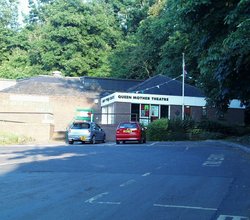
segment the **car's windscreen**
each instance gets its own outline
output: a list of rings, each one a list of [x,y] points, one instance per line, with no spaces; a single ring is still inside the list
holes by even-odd
[[[123,123],[119,125],[119,128],[137,128],[137,124],[135,123]]]
[[[74,129],[89,129],[90,128],[90,124],[86,123],[74,123],[71,128]]]

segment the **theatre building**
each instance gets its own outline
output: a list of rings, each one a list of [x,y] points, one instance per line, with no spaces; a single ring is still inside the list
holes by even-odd
[[[173,119],[182,117],[182,107],[184,102],[184,114],[185,118],[189,117],[197,121],[204,119],[219,120],[234,124],[244,124],[244,109],[238,100],[234,100],[231,102],[227,113],[218,115],[216,108],[206,107],[206,100],[204,94],[198,88],[185,84],[184,89],[184,98],[182,95],[182,82],[162,75],[158,75],[140,83],[124,92],[115,92],[102,98],[100,103],[101,111],[101,116],[99,119],[101,124],[116,124],[122,121],[138,121],[146,125],[152,121],[161,118]]]

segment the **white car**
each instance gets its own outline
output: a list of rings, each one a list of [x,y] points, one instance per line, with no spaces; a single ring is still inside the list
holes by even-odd
[[[83,143],[88,142],[94,144],[97,142],[101,142],[104,143],[105,141],[106,135],[104,131],[99,125],[94,122],[76,121],[69,126],[66,132],[66,139],[70,145],[74,143],[74,141],[79,141]]]

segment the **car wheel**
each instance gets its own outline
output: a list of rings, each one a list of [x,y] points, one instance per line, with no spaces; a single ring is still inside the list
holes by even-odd
[[[68,141],[68,142],[70,145],[74,143],[74,141]]]
[[[91,142],[92,144],[96,144],[96,138],[97,137],[93,136]]]
[[[116,140],[116,144],[121,144],[119,143],[121,142]]]

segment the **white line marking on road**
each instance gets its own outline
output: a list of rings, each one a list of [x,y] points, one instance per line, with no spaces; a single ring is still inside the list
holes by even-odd
[[[211,154],[207,159],[202,165],[204,166],[215,167],[219,167],[222,163],[224,160],[224,155],[222,154]]]
[[[141,176],[145,177],[148,176],[152,173],[146,173]]]
[[[134,179],[133,179],[126,181],[126,182],[121,184],[120,187],[124,187],[133,183],[136,182]]]
[[[103,145],[108,146],[113,146],[117,144],[115,143],[106,143]]]
[[[102,204],[115,205],[120,205],[122,203],[120,202],[110,202],[106,201],[108,202],[97,202],[98,204]]]
[[[99,194],[85,201],[86,203],[89,202],[87,203],[92,203],[98,199],[103,197],[105,195],[109,194],[109,192],[106,192]]]
[[[158,207],[171,208],[175,208],[190,209],[204,210],[211,211],[217,211],[217,209],[215,208],[208,208],[200,207],[186,206],[170,205],[158,204],[154,204],[154,206]]]
[[[158,143],[159,142],[154,142],[150,144],[148,145],[151,146],[152,146]]]
[[[230,218],[230,220],[249,220],[249,218],[248,217],[240,216],[225,215],[221,215],[216,219],[219,220],[227,220],[227,218]]]

